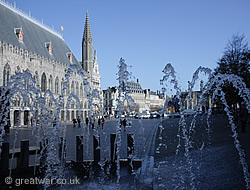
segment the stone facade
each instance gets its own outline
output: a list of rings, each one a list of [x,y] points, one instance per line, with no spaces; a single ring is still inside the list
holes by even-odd
[[[127,88],[129,91],[129,93],[133,100],[136,105],[136,109],[131,103],[131,107],[133,111],[142,113],[142,112],[147,110],[150,111],[154,111],[158,110],[162,107],[163,103],[163,99],[161,97],[159,93],[154,92],[149,89],[144,90],[142,89],[138,79],[137,82],[130,81],[127,83],[128,87]],[[106,90],[103,90],[103,99],[104,109],[106,113],[112,115],[116,114],[117,106],[118,91],[117,87],[110,87]]]
[[[83,70],[83,74],[87,79],[92,89],[96,89],[102,93],[100,86],[100,79],[99,66],[97,62],[96,50],[93,60],[93,51],[87,51],[83,44],[83,62],[78,62],[73,54],[60,34],[54,31],[36,20],[5,3],[5,2],[0,1],[0,8],[1,14],[0,19],[2,27],[0,27],[0,86],[7,86],[11,76],[28,69],[41,89],[42,93],[48,89],[52,92],[55,98],[59,98],[65,81],[65,75],[70,65],[74,64],[79,68]],[[66,100],[70,93],[74,93],[79,99],[81,104],[76,106],[77,102],[73,100],[70,104],[69,109],[66,110],[66,102],[63,102],[63,108],[60,114],[60,121],[71,121],[79,116],[83,119],[87,116],[89,107],[86,93],[84,89],[85,88],[82,77],[75,72],[71,76],[64,95]],[[11,104],[10,115],[10,122],[11,126],[18,125],[28,125],[31,117],[29,113],[29,108],[22,104],[22,100],[18,97],[11,97],[16,100]],[[88,14],[87,14],[85,26],[88,30],[87,32],[90,32]],[[47,104],[51,109],[55,109],[52,104]],[[81,63],[87,63],[90,65],[86,67]],[[86,35],[86,31],[84,31],[83,40]],[[93,43],[90,45],[93,50]],[[17,30],[19,26],[21,29]]]
[[[202,96],[202,91],[191,91],[189,96],[185,102],[184,101],[186,98],[188,94],[187,92],[182,92],[182,100],[185,106],[185,109],[195,109],[197,106],[200,100],[201,94]],[[210,96],[206,95],[206,96],[202,102],[201,100],[199,107],[199,111],[207,112],[209,108],[211,108],[212,101]]]
[[[117,87],[110,87],[106,90],[103,90],[103,102],[104,110],[107,115],[115,115],[117,113],[118,101],[117,103],[118,95],[118,91]]]

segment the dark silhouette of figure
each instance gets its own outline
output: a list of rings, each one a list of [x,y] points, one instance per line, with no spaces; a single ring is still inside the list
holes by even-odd
[[[94,129],[94,122],[95,122],[93,118],[92,123],[92,129]]]
[[[123,120],[124,132],[126,129],[127,121],[125,117]]]
[[[89,120],[87,116],[85,120],[87,127],[88,125]]]
[[[100,127],[101,123],[101,119],[99,117],[98,119],[98,127]]]
[[[80,123],[81,125],[81,120],[79,115],[77,119],[79,129],[81,127]]]
[[[94,126],[95,120],[96,119],[92,118],[90,120],[90,127],[91,125],[93,130],[94,128]]]
[[[103,116],[102,119],[102,128],[103,130],[105,120]]]
[[[77,121],[74,117],[73,122],[73,127],[75,127],[77,122]]]

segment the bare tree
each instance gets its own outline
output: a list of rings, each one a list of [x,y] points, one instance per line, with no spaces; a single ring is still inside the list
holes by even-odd
[[[246,39],[244,34],[234,34],[230,40],[229,40],[227,45],[226,45],[224,53],[222,57],[218,62],[218,66],[215,70],[216,73],[227,74],[233,74],[238,76],[242,78],[248,88],[250,87],[250,70],[249,72],[250,51],[248,46],[248,42]],[[238,91],[234,88],[228,82],[228,84],[224,86],[224,90],[226,93],[226,98],[228,102],[230,105],[234,104],[239,103],[243,100],[241,100],[238,95]]]

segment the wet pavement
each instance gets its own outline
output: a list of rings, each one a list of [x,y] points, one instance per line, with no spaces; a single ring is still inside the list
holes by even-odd
[[[192,148],[189,154],[189,162],[187,162],[184,149],[183,139],[181,138],[179,151],[176,155],[177,146],[179,141],[178,135],[179,118],[163,119],[163,132],[159,134],[159,119],[133,120],[132,127],[121,130],[122,143],[121,147],[121,158],[126,158],[126,133],[135,133],[135,157],[143,160],[143,166],[139,172],[141,175],[137,178],[125,176],[121,176],[119,185],[113,180],[104,180],[104,178],[95,176],[92,180],[86,181],[79,186],[65,186],[64,189],[117,189],[118,185],[120,189],[154,189],[158,190],[179,189],[192,189],[193,186],[196,189],[246,189],[246,185],[243,174],[242,167],[239,161],[239,154],[235,147],[230,125],[228,124],[226,116],[222,115],[216,115],[209,118],[210,128],[210,133],[208,133],[206,116],[198,116],[196,120],[196,126],[192,136]],[[94,131],[91,129],[73,128],[72,123],[67,125],[66,139],[67,145],[67,160],[75,160],[75,136],[80,135],[84,132],[86,141],[88,136],[88,144],[85,140],[85,152],[84,159],[89,160],[93,159],[93,134],[99,134],[101,138],[101,159],[109,158],[110,154],[110,134],[116,132],[116,121],[106,121],[103,129],[98,128]],[[240,143],[245,152],[245,156],[248,166],[250,165],[250,128],[248,125],[246,133],[242,134],[238,128],[238,131]],[[16,147],[20,146],[19,139],[30,139],[31,145],[36,145],[36,140],[31,129],[25,128],[20,128],[18,132],[16,143]],[[13,129],[11,133],[5,136],[5,140],[10,142],[11,146],[13,145],[15,137]],[[189,127],[192,117],[187,116],[186,121]]]
[[[177,136],[178,132],[178,126],[179,118],[176,118],[164,120],[163,125],[164,129],[161,135],[163,140],[159,139],[159,133],[156,139],[156,150],[159,144],[163,145],[159,148],[160,153],[155,153],[154,183],[153,185],[154,189],[192,189],[193,186],[196,189],[222,189],[220,190],[228,189],[246,189],[246,183],[244,179],[243,171],[238,152],[235,146],[230,125],[228,124],[226,116],[222,115],[215,115],[209,119],[211,130],[209,135],[206,129],[206,116],[199,116],[196,121],[196,126],[193,134],[192,135],[192,148],[189,155],[190,155],[189,162],[185,155],[183,140],[181,138],[181,146],[177,155],[176,152],[179,139]],[[245,151],[245,156],[248,166],[250,166],[250,128],[248,125],[247,129],[247,133],[241,133],[241,129],[237,129],[239,136],[239,140],[243,150]],[[190,126],[191,117],[186,118],[187,126]]]

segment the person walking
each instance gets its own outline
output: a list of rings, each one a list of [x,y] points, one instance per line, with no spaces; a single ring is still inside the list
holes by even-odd
[[[31,127],[33,127],[33,115],[30,119]]]
[[[94,117],[91,119],[92,129],[94,129],[94,125],[95,121]]]
[[[98,127],[100,128],[101,123],[101,119],[99,117],[98,119]]]
[[[80,123],[81,125],[81,120],[79,115],[77,119],[79,129],[81,127]]]
[[[73,129],[75,127],[77,122],[75,118],[73,120]]]
[[[87,127],[88,125],[89,120],[87,116],[85,120]]]
[[[104,124],[105,120],[103,116],[102,117],[102,130],[104,128]]]
[[[126,131],[126,129],[127,121],[125,117],[123,120],[124,131]]]

